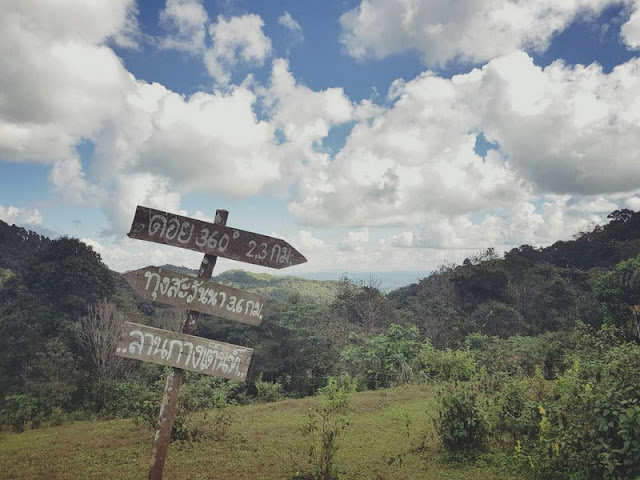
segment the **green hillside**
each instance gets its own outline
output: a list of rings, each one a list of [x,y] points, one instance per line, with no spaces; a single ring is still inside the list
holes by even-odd
[[[283,276],[249,272],[239,269],[234,269],[213,276],[212,281],[232,286],[240,289],[258,293],[273,301],[299,301],[326,304],[334,300],[340,286],[340,282],[307,279],[294,276]],[[183,267],[178,267],[171,265],[164,265],[165,268],[191,275],[195,275],[197,271]]]
[[[495,466],[485,465],[458,465],[449,462],[433,436],[434,388],[422,385],[356,394],[336,457],[339,467],[345,479],[467,480],[513,480],[521,478],[514,473],[510,474]],[[150,430],[129,420],[83,421],[56,427],[27,431],[21,434],[0,433],[0,480],[84,480],[93,478],[120,480],[137,480],[145,478],[151,455],[152,446]],[[165,478],[173,480],[199,479],[253,480],[287,479],[306,464],[308,445],[302,432],[309,410],[318,402],[315,397],[229,408],[232,420],[227,437],[220,441],[204,440],[183,448],[171,446],[165,470]],[[425,437],[427,442],[424,449],[419,448]]]

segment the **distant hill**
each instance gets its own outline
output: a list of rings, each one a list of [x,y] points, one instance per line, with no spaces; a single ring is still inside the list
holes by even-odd
[[[15,225],[10,225],[0,219],[0,269],[6,269],[14,271],[19,270],[27,259],[41,246],[51,240],[37,233]]]
[[[360,272],[342,271],[344,272],[321,272],[301,273],[296,276],[309,279],[326,281],[331,280],[338,280],[343,276],[356,283],[368,284],[371,279],[374,284],[380,283],[379,289],[385,292],[389,292],[408,285],[415,283],[430,273],[426,271],[396,271],[384,272],[380,271]]]
[[[279,276],[262,273],[247,272],[243,270],[229,270],[212,277],[213,281],[260,294],[274,301],[287,301],[293,299],[307,302],[330,303],[335,297],[340,285],[340,281],[327,281],[306,279],[294,276]],[[195,270],[165,264],[163,267],[186,274],[195,275]]]

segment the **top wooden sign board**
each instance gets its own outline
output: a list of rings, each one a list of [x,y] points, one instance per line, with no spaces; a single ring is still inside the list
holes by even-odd
[[[247,263],[279,269],[303,263],[307,261],[305,257],[288,243],[283,240],[251,232],[245,231],[153,209],[138,205],[131,229],[127,235],[132,238],[179,247]]]

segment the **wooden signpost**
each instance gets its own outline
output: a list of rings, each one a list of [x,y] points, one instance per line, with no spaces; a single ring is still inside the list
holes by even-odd
[[[116,352],[119,356],[135,359],[210,375],[213,375],[235,380],[245,380],[248,371],[252,349],[184,334],[172,332],[134,323],[125,322],[117,347]]]
[[[189,308],[180,334],[128,322],[123,327],[115,355],[164,365],[172,367],[166,379],[164,394],[160,410],[152,460],[148,475],[149,480],[162,479],[177,402],[177,397],[185,370],[239,380],[246,379],[252,353],[252,349],[193,336],[200,312],[252,325],[259,325],[262,319],[263,297],[210,281],[218,256],[249,263],[275,268],[282,268],[306,262],[306,258],[284,240],[237,229],[226,227],[228,211],[217,209],[215,220],[211,223],[149,208],[138,206],[128,237],[194,250],[205,253],[197,278],[157,267],[148,267],[122,274],[136,293],[142,297],[173,306]]]
[[[181,308],[198,310],[199,312],[257,326],[262,322],[262,311],[265,301],[264,297],[228,286],[181,274],[165,268],[157,267],[146,267],[142,269],[127,272],[122,275],[137,294],[142,298]]]
[[[138,206],[134,218],[129,237],[178,247],[248,263],[280,269],[306,262],[306,258],[285,241],[280,239],[202,221],[145,207]]]

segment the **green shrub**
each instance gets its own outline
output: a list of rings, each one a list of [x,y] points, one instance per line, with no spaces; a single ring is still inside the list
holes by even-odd
[[[48,419],[50,426],[60,426],[69,421],[70,416],[59,407],[54,407],[51,412]]]
[[[320,402],[319,406],[310,411],[306,423],[303,428],[303,433],[308,443],[308,453],[307,466],[297,469],[291,480],[337,480],[341,477],[336,459],[336,455],[340,447],[339,441],[341,433],[348,425],[347,414],[349,410],[351,400],[356,388],[356,380],[348,375],[342,375],[337,377],[330,377],[327,385],[319,391],[320,395]]]
[[[221,413],[229,404],[229,397],[244,386],[241,382],[228,381],[218,377],[207,376],[185,372],[185,377],[178,396],[178,401],[171,434],[171,441],[182,442],[191,442],[210,437],[219,440],[225,437],[233,418],[227,412]],[[132,404],[136,408],[135,415],[136,419],[152,428],[156,428],[161,402],[163,397],[164,381],[159,381],[152,395]],[[206,412],[207,410],[215,410],[210,421]]]
[[[391,324],[386,333],[374,336],[354,335],[350,339],[354,343],[342,351],[342,360],[351,368],[351,372],[361,379],[363,386],[370,389],[385,388],[410,382],[413,378],[413,371],[420,349],[420,343],[418,342],[419,332],[417,327]]]
[[[456,383],[448,385],[437,396],[438,417],[435,421],[436,430],[440,437],[446,450],[451,453],[460,454],[472,454],[486,449],[489,430],[486,411],[481,406],[478,393],[471,384]]]
[[[438,350],[434,348],[428,339],[422,346],[418,357],[421,371],[429,380],[446,381],[465,381],[470,380],[476,371],[477,367],[474,356],[471,352],[463,350]]]
[[[473,353],[479,367],[484,367],[489,374],[504,373],[511,375],[534,375],[537,367],[541,368],[546,379],[550,379],[566,369],[565,355],[573,348],[573,338],[565,332],[553,332],[535,336],[514,336],[507,339],[502,339],[474,334],[467,337],[465,343],[469,351]]]
[[[574,358],[573,367],[557,379],[554,386],[553,398],[540,408],[542,418],[540,422],[537,447],[520,453],[527,457],[539,479],[540,478],[582,479],[591,478],[610,480],[637,480],[640,476],[640,346],[634,343],[620,343],[609,327],[596,334],[583,333],[582,346],[591,345],[590,349],[580,348]]]
[[[262,373],[258,377],[255,381],[255,385],[257,392],[257,397],[259,401],[266,402],[273,402],[281,399],[285,397],[284,386],[279,382],[271,382],[263,380]]]
[[[145,403],[153,402],[158,393],[143,383],[128,381],[123,381],[121,382],[110,382],[102,386],[101,391],[103,402],[102,410],[99,415],[107,418],[120,417],[134,417],[139,415],[144,408]]]
[[[18,394],[5,397],[0,416],[2,423],[11,427],[16,432],[23,432],[30,421],[33,428],[38,428],[44,413],[42,407],[42,403],[41,399],[30,395],[22,394]]]
[[[491,433],[500,443],[506,434],[508,446],[512,448],[517,445],[530,445],[537,440],[540,417],[538,410],[539,401],[537,401],[542,392],[538,387],[539,382],[543,380],[540,373],[536,378],[508,377],[501,382],[501,387],[490,397]]]

